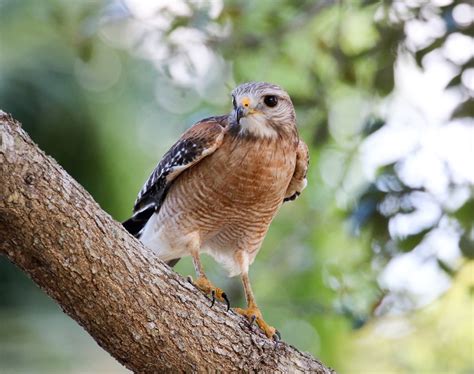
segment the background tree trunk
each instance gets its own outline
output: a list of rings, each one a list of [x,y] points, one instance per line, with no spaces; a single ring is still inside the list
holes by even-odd
[[[293,372],[303,371],[321,373],[333,372],[311,357],[282,342],[276,344],[257,331],[251,331],[245,319],[219,304],[211,309],[209,300],[184,279],[157,259],[94,202],[91,196],[51,158],[46,156],[10,116],[0,111],[0,252],[21,268],[42,288],[61,305],[64,311],[84,327],[99,344],[127,368],[139,373],[170,371],[199,371],[218,370],[224,372],[236,371]]]

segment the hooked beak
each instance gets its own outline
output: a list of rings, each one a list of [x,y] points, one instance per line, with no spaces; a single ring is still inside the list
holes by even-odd
[[[240,119],[245,116],[245,110],[242,106],[238,106],[236,109],[236,117],[237,123],[240,123]]]
[[[248,114],[252,114],[256,112],[254,108],[251,105],[251,98],[247,96],[246,96],[242,98],[241,98],[238,106],[236,109],[236,115],[237,123],[240,123],[240,119],[243,117],[247,116]]]

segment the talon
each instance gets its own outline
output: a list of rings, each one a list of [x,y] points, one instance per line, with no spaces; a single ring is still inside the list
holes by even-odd
[[[212,300],[211,304],[211,308],[213,307],[216,299],[215,294],[215,290],[212,290],[211,293]]]
[[[211,297],[211,308],[214,306],[216,299],[223,302],[225,301],[227,305],[227,310],[229,310],[230,304],[228,299],[225,293],[221,289],[216,287],[204,276],[201,276],[194,282],[190,276],[189,278],[191,283],[200,290],[206,295]]]
[[[281,335],[279,331],[277,330],[275,330],[275,333],[272,338],[275,342],[279,342],[281,339]]]
[[[256,315],[252,315],[251,317],[250,315],[250,322],[249,320],[250,324],[250,327],[254,326],[253,325],[256,321],[257,317]]]
[[[246,309],[237,308],[233,309],[238,313],[246,317],[250,323],[251,327],[255,322],[260,330],[265,333],[268,338],[272,338],[276,340],[280,338],[280,333],[273,327],[269,325],[264,321],[260,310],[254,305]]]
[[[187,277],[187,281],[192,284],[194,285],[194,283],[192,278],[189,274]]]
[[[228,298],[225,292],[223,292],[221,296],[223,296],[221,297],[225,300],[227,307],[227,311],[229,311],[230,307],[230,303]]]

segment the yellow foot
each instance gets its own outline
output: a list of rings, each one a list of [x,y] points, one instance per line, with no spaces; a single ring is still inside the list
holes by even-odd
[[[255,322],[268,338],[271,338],[277,341],[281,339],[280,333],[273,327],[267,324],[263,319],[261,312],[259,308],[255,306],[256,307],[250,307],[246,309],[234,308],[234,311],[248,318],[251,324],[251,325]]]
[[[212,299],[211,308],[214,304],[216,299],[222,302],[225,302],[227,306],[228,311],[230,307],[230,304],[226,294],[222,289],[215,287],[205,276],[201,276],[194,282],[191,277],[188,277],[188,280],[207,295],[210,295]]]

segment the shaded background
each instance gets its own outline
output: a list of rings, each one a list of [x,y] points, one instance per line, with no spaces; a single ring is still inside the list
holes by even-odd
[[[472,96],[474,91],[473,36],[474,7],[469,1],[434,0],[430,1],[295,1],[285,0],[249,1],[47,0],[0,0],[0,108],[18,118],[31,136],[92,194],[102,207],[120,222],[128,217],[138,191],[161,156],[185,129],[201,118],[230,111],[230,90],[240,82],[262,79],[282,85],[294,100],[301,135],[310,146],[311,158],[308,187],[300,199],[282,207],[251,270],[254,290],[268,322],[278,327],[284,339],[304,351],[308,351],[341,373],[439,372],[466,373],[474,372],[474,226],[474,136]],[[12,264],[0,256],[0,373],[117,373],[125,371]],[[204,263],[211,279],[229,293],[234,305],[244,304],[239,279],[230,279],[208,258]],[[194,274],[189,260],[182,260],[175,269],[183,275]]]

